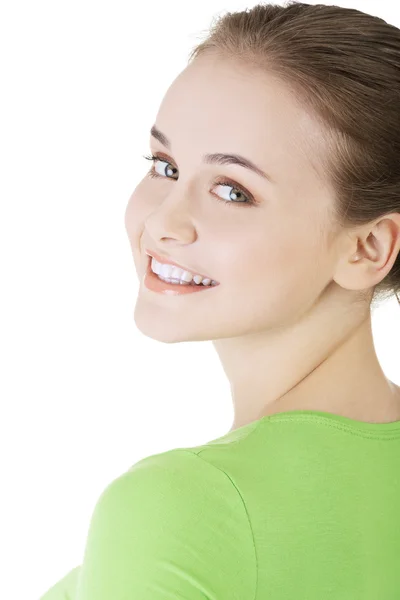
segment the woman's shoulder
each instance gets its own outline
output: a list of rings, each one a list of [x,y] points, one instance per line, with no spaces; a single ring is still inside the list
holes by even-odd
[[[38,600],[73,600],[75,597],[81,565],[78,565],[71,570],[60,580],[55,584],[43,595]]]

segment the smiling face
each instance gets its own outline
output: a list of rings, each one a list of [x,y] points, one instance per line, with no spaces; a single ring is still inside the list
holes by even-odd
[[[175,79],[164,97],[155,120],[156,128],[169,140],[169,147],[154,136],[149,137],[151,152],[159,158],[151,167],[159,177],[145,176],[132,193],[125,214],[125,223],[140,284],[134,315],[136,326],[144,334],[159,341],[172,342],[230,338],[289,325],[311,308],[323,290],[331,282],[336,257],[331,240],[330,211],[334,194],[318,171],[318,154],[322,149],[320,127],[296,101],[285,86],[271,75],[252,72],[231,60],[203,55],[196,59]],[[170,296],[149,290],[142,283],[148,260],[145,248],[164,255],[196,272],[207,274],[220,283],[217,287],[197,293]],[[203,154],[227,153],[244,156],[272,179],[237,164],[212,164],[203,161]]]

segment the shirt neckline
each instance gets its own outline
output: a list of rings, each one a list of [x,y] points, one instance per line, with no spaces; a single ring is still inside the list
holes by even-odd
[[[265,416],[258,420],[258,423],[272,421],[279,421],[301,420],[304,418],[314,417],[319,419],[323,419],[328,423],[336,423],[349,429],[364,433],[382,435],[397,432],[400,434],[400,420],[391,422],[377,423],[362,421],[334,413],[326,411],[306,409],[297,409],[299,410],[287,411]]]

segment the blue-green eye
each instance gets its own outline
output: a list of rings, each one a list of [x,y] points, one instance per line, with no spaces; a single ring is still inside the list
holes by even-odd
[[[215,185],[229,187],[235,192],[229,192],[234,194],[235,197],[230,200],[226,200],[215,194],[213,194],[218,201],[222,202],[226,205],[232,205],[244,204],[248,206],[255,206],[257,203],[252,195],[245,189],[232,180],[224,177],[215,182]],[[146,175],[152,178],[157,178],[176,179],[169,175],[174,175],[178,169],[169,167],[169,171],[173,172],[166,176],[166,167],[161,169],[161,174],[155,170],[155,164]],[[155,155],[146,156],[145,154],[144,158],[150,160],[154,163],[158,162],[167,165],[171,165],[173,164],[161,156]]]

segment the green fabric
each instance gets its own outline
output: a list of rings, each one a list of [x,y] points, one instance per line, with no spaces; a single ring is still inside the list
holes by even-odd
[[[144,458],[107,486],[96,503],[90,522],[82,564],[76,567],[42,596],[40,600],[308,600],[400,600],[400,422],[372,424],[321,411],[299,410],[267,416],[200,446],[174,449]]]

